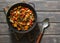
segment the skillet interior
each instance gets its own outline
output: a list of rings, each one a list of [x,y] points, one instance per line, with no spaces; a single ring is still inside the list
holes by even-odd
[[[35,9],[33,7],[26,3],[18,3],[16,4],[15,4],[8,10],[6,20],[7,18],[7,22],[11,30],[12,30],[19,33],[26,33],[32,30],[35,26],[37,22],[35,21],[37,21],[37,17]],[[13,27],[10,21],[9,20],[8,16],[10,16],[10,11],[15,8],[19,6],[21,6],[26,7],[33,11],[34,17],[35,15],[35,20],[33,26],[26,31],[19,31]]]

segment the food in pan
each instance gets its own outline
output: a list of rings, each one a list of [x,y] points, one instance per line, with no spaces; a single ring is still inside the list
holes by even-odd
[[[11,22],[13,27],[14,27],[18,30],[21,31],[22,30],[26,31],[30,28],[31,28],[34,22],[35,18],[33,12],[33,11],[26,7],[20,6],[19,6],[15,8],[10,11],[10,16],[8,17],[10,22]]]

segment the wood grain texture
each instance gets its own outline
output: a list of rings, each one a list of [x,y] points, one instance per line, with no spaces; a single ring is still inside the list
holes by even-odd
[[[60,12],[37,12],[37,21],[40,22],[44,20],[45,18],[49,18],[51,20],[48,22],[60,22],[60,18],[59,20],[60,16]]]
[[[42,39],[41,43],[60,43],[60,35],[44,35]]]
[[[0,43],[11,43],[11,40],[9,35],[0,35]]]
[[[0,22],[6,22],[6,17],[4,13],[5,12],[0,12]]]
[[[50,27],[46,29],[44,34],[60,34],[60,23],[50,23]],[[9,34],[9,32],[8,25],[6,24],[0,24],[0,34]],[[39,27],[40,29],[41,27],[40,28],[41,24],[41,23],[38,23]]]
[[[16,0],[0,0],[0,2],[19,2]],[[27,1],[60,1],[60,0],[24,0]],[[18,1],[20,2],[21,0]]]
[[[35,4],[35,9],[38,10],[59,10],[60,12],[60,1],[34,1],[30,2]],[[20,1],[17,2],[17,0],[14,2],[15,1],[10,1],[8,0],[4,2],[0,2],[0,10],[4,10],[1,8],[3,8],[10,5],[10,6],[17,3],[20,3]]]
[[[60,43],[60,35],[44,35],[42,39],[41,43]],[[11,36],[9,35],[0,35],[0,43],[12,43],[14,41],[11,40]],[[17,43],[17,42],[16,41],[16,43]]]
[[[50,23],[50,26],[46,29],[44,34],[57,34],[55,35],[60,34],[60,23]],[[41,24],[37,24],[40,25],[41,26]],[[40,28],[41,28],[42,27],[40,27]]]
[[[0,11],[3,11],[3,7],[4,8],[9,4],[5,2],[0,2]]]
[[[0,24],[0,34],[9,34],[9,29],[7,28],[9,28],[7,24]]]
[[[34,3],[36,7],[35,9],[38,10],[59,10],[60,8],[59,2],[60,3],[59,1],[41,1],[39,2],[34,2]]]
[[[35,4],[35,9],[37,11],[37,15],[38,17],[37,18],[38,19],[37,22],[39,22],[38,24],[41,32],[41,27],[42,26],[40,22],[44,20],[44,18],[50,18],[50,21],[51,23],[50,23],[50,27],[46,29],[43,37],[41,43],[60,43],[60,19],[59,18],[60,18],[60,0],[34,0],[32,1],[32,0],[28,0],[29,2],[31,2]],[[17,0],[0,0],[0,43],[12,43],[12,40],[11,40],[12,37],[10,36],[10,33],[8,28],[9,28],[8,26],[7,23],[3,23],[3,22],[6,22],[6,18],[3,11],[3,8],[5,8],[6,6],[10,6],[19,2],[20,4],[21,0],[18,1]],[[2,22],[2,23],[1,23]]]
[[[60,22],[60,18],[59,20],[60,16],[60,12],[37,12],[37,22],[42,22],[45,18],[49,18],[50,20],[50,22]],[[0,12],[0,22],[6,22],[6,17],[4,13],[5,12]]]

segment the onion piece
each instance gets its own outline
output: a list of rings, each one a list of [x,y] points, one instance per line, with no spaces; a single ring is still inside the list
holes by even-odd
[[[10,22],[14,23],[13,20],[10,19]]]

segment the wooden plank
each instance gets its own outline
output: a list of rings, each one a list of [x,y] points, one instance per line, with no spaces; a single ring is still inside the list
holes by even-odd
[[[0,34],[9,34],[9,29],[7,28],[9,28],[7,24],[0,24]]]
[[[4,13],[5,12],[0,12],[0,22],[6,22],[6,17]]]
[[[43,34],[60,34],[60,23],[50,23],[50,27],[46,29],[45,33]],[[0,34],[9,34],[8,24],[7,26],[7,24],[0,24]],[[40,31],[41,31],[41,25],[42,27],[41,23],[38,23]]]
[[[0,35],[0,43],[11,43],[11,40],[9,35]]]
[[[49,18],[50,20],[50,22],[60,22],[60,18],[59,20],[60,16],[60,12],[37,12],[37,22],[42,22],[45,18]],[[0,22],[6,22],[6,17],[4,13],[5,12],[0,12]]]
[[[38,10],[59,10],[60,12],[60,1],[34,1],[30,2],[35,4],[35,9]],[[8,0],[5,2],[0,2],[0,10],[4,10],[1,8],[3,8],[9,5],[13,5],[15,3],[20,3],[22,1],[16,1],[18,0],[14,1],[16,2]],[[3,4],[2,5],[2,3],[3,3]]]
[[[60,5],[59,4],[60,2],[58,1],[42,1],[38,2],[33,2],[35,5],[35,9],[38,10],[60,10]]]
[[[6,2],[0,2],[0,11],[3,11],[3,7],[4,8],[9,4]]]
[[[0,0],[0,2],[5,2],[7,0]]]
[[[60,16],[60,12],[37,12],[37,21],[40,22],[44,20],[45,18],[49,18],[50,20],[50,22],[60,22],[60,18],[59,20]]]
[[[44,35],[42,39],[41,43],[60,43],[60,35]],[[0,43],[12,43],[14,41],[11,40],[11,36],[7,35],[0,35]],[[16,41],[15,39],[15,43],[18,43]]]
[[[60,1],[60,0],[24,0],[27,1]],[[19,2],[16,0],[12,1],[14,0],[0,0],[0,2]],[[21,0],[18,1],[21,2]]]
[[[0,2],[20,2],[24,0],[20,0],[19,1],[15,0],[14,1],[12,0],[0,0]],[[25,0],[26,1],[41,1],[39,0]]]
[[[60,43],[60,35],[44,35],[42,39],[41,43]]]
[[[44,34],[60,34],[60,23],[50,23],[50,26],[46,29]],[[39,24],[38,24],[41,29],[40,25],[41,26],[43,25]]]

